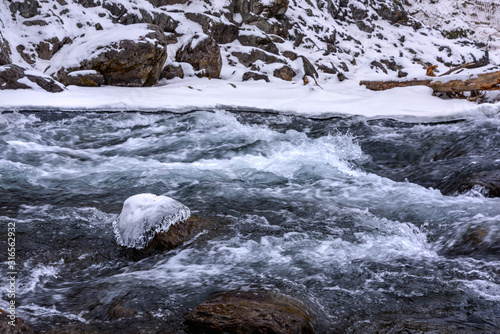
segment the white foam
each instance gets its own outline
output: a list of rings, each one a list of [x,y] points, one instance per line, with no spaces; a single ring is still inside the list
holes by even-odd
[[[156,233],[168,231],[169,227],[174,224],[184,221],[190,217],[190,209],[181,203],[167,196],[158,196],[151,194],[140,194],[129,197],[124,203],[122,210],[117,220],[112,223],[118,244],[130,248],[134,248],[143,249]]]

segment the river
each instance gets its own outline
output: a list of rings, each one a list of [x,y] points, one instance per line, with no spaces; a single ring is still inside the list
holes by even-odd
[[[41,333],[55,327],[74,325],[104,333],[183,333],[182,316],[215,292],[251,288],[279,291],[303,301],[315,311],[318,333],[357,333],[388,332],[500,333],[500,199],[483,185],[465,186],[463,181],[483,175],[497,175],[500,168],[500,116],[419,123],[390,119],[367,119],[360,116],[313,119],[299,116],[217,110],[179,114],[127,112],[3,112],[0,117],[0,222],[16,224],[16,255],[18,275],[16,299],[17,313]],[[205,229],[177,249],[134,261],[116,243],[112,226],[125,199],[140,192],[169,196],[188,206],[197,217],[214,217],[221,223],[213,229]],[[7,228],[0,232],[3,250],[7,248]],[[6,251],[2,251],[2,272],[7,273]],[[8,297],[3,293],[0,308],[7,309]],[[116,317],[117,309],[132,317]]]

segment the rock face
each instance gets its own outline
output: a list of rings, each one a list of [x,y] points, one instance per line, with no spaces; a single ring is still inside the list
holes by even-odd
[[[25,323],[23,319],[19,318],[15,318],[14,321],[10,319],[7,314],[0,314],[0,333],[5,334],[35,334],[35,333],[32,327]],[[15,326],[13,326],[8,322],[13,322]]]
[[[17,65],[9,65],[0,66],[0,90],[13,89],[30,89],[38,87],[49,92],[60,92],[64,90],[58,82],[47,76],[41,75],[36,75]]]
[[[30,18],[38,14],[38,10],[40,6],[37,0],[24,0],[22,1],[11,1],[10,8],[11,12],[14,14],[19,13],[22,17],[26,18]]]
[[[115,41],[103,47],[98,47],[104,50],[95,53],[93,58],[83,60],[79,65],[60,69],[55,75],[57,79],[66,85],[72,84],[73,80],[69,77],[71,72],[79,71],[94,70],[102,76],[105,85],[136,87],[151,86],[157,83],[164,63],[167,57],[166,47],[167,45],[167,40],[163,32],[158,26],[152,25],[147,25],[149,32],[138,40],[123,40]],[[95,86],[92,82],[91,86]],[[97,83],[95,79],[93,82]]]
[[[209,300],[199,305],[185,317],[185,323],[192,333],[239,333],[272,334],[305,333],[310,334],[314,333],[310,318],[310,313],[301,302],[286,296],[263,290],[257,291],[233,291],[217,294]]]
[[[213,38],[209,37],[203,37],[195,35],[187,44],[177,51],[176,57],[176,61],[181,62],[186,62],[192,65],[195,70],[198,71],[198,76],[202,77],[219,78],[222,66],[222,60],[220,48]]]
[[[1,32],[0,33],[0,66],[10,64],[11,60],[10,56],[11,52],[9,43],[5,40]]]

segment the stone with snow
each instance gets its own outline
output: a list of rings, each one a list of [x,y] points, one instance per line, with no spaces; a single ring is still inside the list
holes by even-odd
[[[49,69],[49,73],[53,74],[58,80],[67,85],[72,81],[68,77],[71,72],[86,70],[94,70],[103,76],[105,85],[136,87],[151,86],[157,83],[167,56],[166,48],[167,40],[161,29],[155,25],[135,24],[96,32],[88,37],[83,37],[75,41],[70,45],[64,46],[52,59],[53,66]]]
[[[188,43],[178,50],[176,54],[176,62],[186,62],[193,66],[193,68],[197,71],[200,77],[219,78],[222,66],[221,49],[212,37],[195,35],[190,39]]]
[[[11,63],[11,56],[10,58],[11,51],[9,43],[5,40],[1,32],[0,33],[0,66],[2,65],[6,65]]]
[[[158,196],[151,194],[139,194],[130,197],[124,202],[122,210],[118,218],[113,224],[114,230],[118,244],[130,248],[143,249],[152,241],[156,234],[166,232],[172,227],[185,221],[189,218],[191,214],[189,208],[177,201],[167,196]]]
[[[49,92],[60,92],[64,90],[63,86],[50,77],[41,73],[23,68],[17,65],[12,64],[0,66],[0,90],[15,89],[42,89]]]

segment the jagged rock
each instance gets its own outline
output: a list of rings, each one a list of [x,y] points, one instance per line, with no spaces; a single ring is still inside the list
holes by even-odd
[[[202,26],[203,32],[214,39],[217,43],[221,44],[225,44],[233,42],[237,38],[239,29],[236,25],[229,23],[224,22],[222,19],[204,14],[198,13],[185,13],[186,18],[190,20],[198,23]]]
[[[240,36],[238,36],[238,40],[242,45],[246,46],[250,46],[257,47],[271,53],[275,54],[279,54],[279,51],[277,47],[268,36],[263,37],[254,35],[240,34]]]
[[[65,84],[68,85],[72,85],[88,87],[98,87],[104,84],[104,76],[96,71],[94,70],[84,70],[82,71],[77,71],[68,73],[66,77]]]
[[[30,18],[37,15],[38,14],[38,10],[40,6],[37,0],[26,0],[22,1],[12,1],[9,8],[12,13],[14,14],[18,12],[22,17],[26,18]]]
[[[399,1],[392,2],[390,7],[385,3],[380,3],[376,6],[374,8],[377,14],[383,18],[387,20],[392,24],[400,24],[404,25],[411,26],[415,29],[419,29],[422,26],[421,23],[409,17],[407,12],[404,9],[402,5]]]
[[[329,64],[332,66],[328,66],[324,64],[320,64],[318,65],[318,69],[325,73],[332,74],[337,74],[338,72],[337,68],[331,63]]]
[[[287,0],[262,1],[256,0],[237,0],[235,4],[235,13],[241,13],[242,17],[243,23],[249,23],[257,20],[261,17],[268,18],[282,18],[288,8],[289,1]]]
[[[177,27],[179,23],[179,22],[175,20],[171,17],[168,15],[164,13],[156,13],[155,11],[153,19],[153,24],[157,25],[158,26],[166,32],[174,32]]]
[[[282,51],[283,56],[284,56],[289,59],[293,61],[297,59],[298,57],[298,56],[295,52],[289,51],[284,51],[283,53]]]
[[[56,37],[54,37],[47,40],[41,42],[37,45],[35,49],[37,53],[39,58],[46,60],[50,60],[54,53],[56,53],[63,45],[71,43],[71,40],[67,37],[65,37],[62,42]]]
[[[169,5],[178,4],[184,4],[188,1],[186,0],[148,0],[153,6],[158,7]]]
[[[286,26],[281,23],[280,22],[275,20],[270,20],[260,19],[250,23],[251,25],[255,25],[257,27],[262,31],[267,34],[281,36],[279,37],[285,38],[285,39],[289,37],[289,32]]]
[[[316,70],[309,60],[304,56],[300,56],[303,62],[304,74],[304,75],[309,76],[314,78],[318,78],[319,75],[318,74]]]
[[[274,63],[285,63],[285,61],[273,55],[258,49],[253,49],[250,53],[234,52],[231,54],[238,58],[239,62],[246,67],[250,67],[254,63],[259,60],[267,64]]]
[[[242,81],[247,81],[251,79],[255,80],[256,81],[261,80],[265,80],[266,82],[270,82],[269,78],[267,75],[251,71],[247,72],[245,72],[242,77]]]
[[[294,70],[293,72],[293,69],[286,65],[282,67],[273,71],[273,76],[281,79],[287,81],[291,81],[296,74]]]
[[[49,92],[61,92],[63,89],[60,84],[48,76],[40,75],[36,75],[17,65],[12,64],[8,65],[0,66],[0,90],[13,89],[32,89],[36,85]]]
[[[24,320],[18,317],[11,319],[8,314],[0,314],[0,333],[5,334],[36,334],[32,327],[25,323]],[[13,322],[14,326],[11,325]]]
[[[0,66],[9,64],[11,63],[11,59],[10,57],[11,51],[9,43],[4,38],[1,32],[0,33]]]
[[[179,22],[175,20],[170,16],[162,12],[153,12],[151,13],[143,9],[139,9],[140,14],[132,13],[128,13],[123,5],[114,3],[110,4],[105,3],[104,7],[110,11],[114,18],[114,22],[126,25],[141,23],[145,23],[152,24],[159,26],[164,32],[174,32],[177,27]]]
[[[106,1],[103,4],[103,8],[107,9],[114,18],[118,19],[122,16],[127,12],[126,8],[122,4],[114,2]]]
[[[202,36],[195,35],[189,42],[177,51],[176,56],[176,62],[186,62],[192,65],[194,69],[200,73],[199,75],[211,78],[219,78],[222,65],[222,60],[220,48],[213,38],[206,36],[200,37]]]
[[[55,75],[57,79],[66,85],[70,83],[69,73],[77,71],[90,70],[95,70],[104,77],[104,84],[108,85],[136,87],[147,86],[151,86],[157,83],[164,63],[167,57],[166,48],[167,42],[162,30],[158,26],[152,25],[147,25],[147,34],[137,41],[131,40],[112,41],[109,45],[97,48],[93,54],[93,58],[81,61],[79,65],[59,69]],[[76,48],[87,42],[91,46],[94,40],[90,41],[85,40],[73,47]],[[72,52],[73,45],[69,45],[66,53]],[[61,54],[62,50],[57,54],[64,58],[65,53]],[[131,30],[137,27],[128,26]],[[94,39],[99,37],[99,35],[91,37]],[[101,31],[102,34],[106,34],[106,31]]]
[[[180,65],[168,64],[170,65],[165,66],[163,70],[160,75],[160,79],[172,79],[176,77],[183,78],[184,76],[184,72],[182,66]]]
[[[266,290],[259,290],[255,291],[232,291],[215,294],[212,298],[193,309],[185,318],[185,322],[191,333],[244,333],[267,334],[285,334],[289,333],[300,334],[311,334],[315,332],[311,320],[312,314],[303,303],[290,297]]]
[[[35,56],[33,53],[29,53],[25,52],[26,49],[24,45],[18,45],[16,48],[16,50],[25,61],[29,64],[34,64],[35,62]]]

